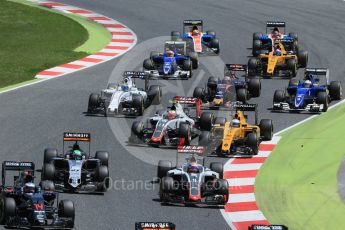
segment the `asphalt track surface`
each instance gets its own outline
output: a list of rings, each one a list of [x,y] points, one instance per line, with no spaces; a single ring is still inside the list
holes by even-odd
[[[332,80],[342,80],[345,72],[343,42],[345,38],[344,26],[345,20],[344,16],[345,2],[338,0],[323,1],[319,0],[297,0],[287,1],[277,0],[235,1],[217,0],[219,1],[191,0],[162,1],[154,0],[100,0],[96,1],[80,0],[61,0],[61,2],[92,10],[113,18],[125,24],[137,34],[139,47],[141,42],[164,35],[169,35],[171,30],[182,30],[182,19],[203,19],[205,27],[216,31],[221,43],[221,58],[228,63],[246,63],[253,31],[265,31],[265,20],[283,20],[287,22],[287,31],[299,32],[300,45],[309,51],[309,67],[330,67]],[[67,131],[83,131],[92,133],[92,152],[99,150],[108,150],[111,156],[110,165],[110,172],[113,180],[137,180],[150,181],[156,175],[156,166],[152,165],[162,157],[173,159],[174,151],[130,147],[123,142],[129,131],[131,120],[96,117],[87,117],[82,114],[86,110],[89,93],[99,91],[106,86],[110,77],[116,78],[116,74],[112,74],[117,62],[121,60],[129,67],[137,68],[145,57],[135,55],[135,48],[122,57],[87,70],[9,92],[0,95],[0,126],[1,160],[32,160],[41,167],[44,147],[57,147],[62,150],[62,132]],[[163,206],[156,202],[158,189],[153,190],[112,189],[103,196],[62,194],[74,200],[76,204],[76,229],[133,229],[135,221],[170,221],[175,223],[179,229],[230,229],[218,209]],[[276,131],[281,130],[309,116],[310,115],[272,113],[266,109],[271,107],[274,90],[287,86],[287,80],[263,80],[262,98],[251,102],[259,102],[260,117],[273,119]],[[222,73],[222,66],[218,63],[212,63],[212,57],[200,58],[210,73]],[[194,82],[190,80],[177,84],[179,92],[188,92]],[[200,85],[207,80],[208,74],[206,70],[200,73]],[[163,90],[172,92],[164,96],[164,105],[173,94],[171,88],[165,87]],[[137,59],[137,63],[127,62],[126,56],[131,55]]]

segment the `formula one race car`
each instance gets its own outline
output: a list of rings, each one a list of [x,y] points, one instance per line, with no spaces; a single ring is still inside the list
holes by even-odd
[[[219,45],[219,41],[216,37],[216,33],[213,31],[208,31],[205,33],[203,29],[203,20],[184,20],[183,25],[184,23],[183,34],[177,31],[171,31],[171,40],[175,41],[181,39],[187,42],[187,50],[199,53],[200,54],[219,54],[220,50]]]
[[[269,50],[263,52],[257,57],[253,57],[248,60],[248,72],[250,76],[258,75],[262,77],[269,77],[267,78],[276,77],[296,77],[298,68],[304,68],[307,66],[308,58],[308,52],[300,50],[297,53],[291,50],[291,44],[293,44],[293,40],[289,39],[282,39],[276,40],[273,48],[270,52]]]
[[[88,133],[77,133],[65,132],[63,140],[63,151],[65,151],[65,142],[75,142],[65,154],[58,154],[58,150],[49,148],[44,150],[44,157],[42,173],[42,180],[53,180],[58,191],[79,192],[104,192],[107,190],[109,182],[109,172],[108,168],[109,154],[105,151],[97,151],[94,158],[90,156],[90,147],[91,135]],[[78,142],[89,142],[89,155],[81,149]]]
[[[297,33],[293,32],[291,32],[287,35],[285,31],[286,26],[286,22],[276,21],[267,21],[266,26],[266,32],[265,34],[257,32],[252,34],[254,35],[253,36],[252,53],[254,57],[259,55],[263,51],[268,51],[268,52],[272,51],[274,42],[276,40],[283,40],[287,39],[292,41],[291,44],[291,51],[294,51],[296,54],[298,50],[298,38]],[[272,28],[274,28],[270,31],[268,31]]]
[[[151,52],[149,59],[145,59],[143,63],[143,67],[145,72],[149,74],[151,79],[187,79],[192,77],[193,73],[193,69],[197,69],[199,64],[198,58],[198,54],[194,52],[189,52],[187,55],[186,46],[186,42],[182,41],[165,41],[164,53],[154,52],[156,51]]]
[[[304,81],[299,81],[296,79],[291,79],[288,86],[285,90],[276,90],[274,94],[273,101],[273,111],[295,111],[322,112],[326,112],[328,108],[328,105],[331,100],[340,100],[342,96],[342,87],[340,81],[333,81],[329,82],[329,70],[325,68],[307,68],[305,71]]]
[[[61,200],[59,203],[58,195],[55,191],[54,183],[51,181],[41,181],[39,186],[34,184],[34,178],[35,166],[33,162],[26,162],[4,161],[2,164],[2,180],[0,202],[0,223],[5,225],[10,228],[47,228],[70,229],[74,227],[75,210],[73,201],[67,200]],[[19,173],[14,176],[13,185],[6,184],[6,173],[10,173],[7,171],[15,171]]]
[[[207,83],[206,88],[198,87],[194,88],[193,97],[200,98],[203,102],[203,106],[207,107],[210,109],[219,109],[230,108],[232,103],[236,101],[239,101],[243,103],[247,103],[247,100],[253,97],[259,97],[261,92],[261,82],[259,78],[249,78],[248,73],[247,66],[240,64],[226,64],[224,71],[224,78],[221,80],[217,79],[214,77],[210,77]],[[242,74],[236,74],[238,73],[244,73]],[[241,79],[242,76],[245,79]]]
[[[204,148],[200,146],[182,146],[178,148],[178,155],[182,153],[187,153],[192,154],[186,159],[186,163],[179,167],[173,167],[171,161],[160,160],[158,164],[157,176],[160,180],[160,200],[163,204],[170,203],[195,204],[218,205],[224,205],[227,203],[229,196],[229,188],[228,181],[223,178],[223,164],[220,162],[212,162],[208,168],[204,166],[204,159],[200,158],[197,154],[203,154]]]
[[[136,121],[132,124],[131,133],[129,140],[130,143],[139,144],[147,144],[153,146],[178,146],[190,143],[192,139],[199,135],[200,130],[210,130],[214,122],[214,113],[206,112],[201,113],[201,101],[197,99],[193,98],[175,96],[173,104],[167,111],[158,111],[154,116],[149,118],[146,123],[140,121]],[[193,118],[188,107],[183,108],[182,104],[192,105],[196,107],[196,113]]]
[[[105,116],[114,115],[137,116],[143,114],[145,108],[152,104],[156,105],[160,104],[162,95],[162,91],[160,85],[153,85],[149,86],[149,78],[148,74],[144,72],[134,71],[125,71],[121,83],[109,83],[107,89],[102,90],[101,94],[92,93],[89,98],[87,115],[96,115],[101,114]],[[135,79],[139,79],[145,79],[145,89],[141,89],[136,87],[135,83]]]
[[[273,128],[272,120],[268,119],[262,119],[258,125],[258,121],[257,104],[245,104],[243,105],[239,104],[234,107],[236,111],[231,121],[227,121],[226,118],[218,117],[216,118],[215,123],[211,131],[203,131],[199,137],[199,145],[207,147],[207,150],[220,156],[231,155],[254,155],[258,154],[258,149],[259,145],[262,140],[272,140]],[[247,123],[247,117],[242,111],[255,111],[255,123],[254,125]]]

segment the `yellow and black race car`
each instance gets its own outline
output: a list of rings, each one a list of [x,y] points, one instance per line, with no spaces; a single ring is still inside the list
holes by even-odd
[[[221,156],[228,155],[254,155],[258,154],[259,145],[262,140],[272,140],[273,128],[272,120],[268,119],[262,119],[258,125],[257,119],[258,120],[257,104],[244,104],[235,106],[235,112],[230,121],[225,118],[219,117],[216,118],[211,131],[203,131],[199,137],[199,145],[207,147],[210,152]],[[242,111],[255,111],[255,124],[249,124],[247,121],[247,116]]]
[[[293,50],[293,39],[281,39],[279,40],[275,40],[273,47],[268,50],[262,50],[258,57],[253,57],[248,60],[248,74],[251,76],[258,76],[270,78],[273,77],[296,77],[298,68],[306,68],[308,61],[308,52],[306,51],[298,50],[297,52]]]

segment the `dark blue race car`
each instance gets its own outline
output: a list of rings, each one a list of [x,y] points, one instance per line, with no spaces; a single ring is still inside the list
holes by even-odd
[[[216,33],[213,31],[209,31],[203,32],[203,20],[184,20],[183,25],[184,23],[183,33],[176,31],[171,31],[171,40],[176,41],[181,40],[181,39],[187,42],[187,51],[197,52],[199,54],[219,54],[220,50],[219,45],[219,41],[216,37]]]
[[[55,187],[53,181],[41,181],[40,185],[38,186],[34,184],[34,178],[35,166],[33,162],[24,162],[6,161],[2,163],[2,180],[0,200],[0,222],[8,227],[25,228],[48,228],[69,229],[74,227],[74,223],[75,211],[73,202],[69,200],[64,200],[58,201],[58,193],[55,192]],[[6,185],[6,171],[16,171],[20,174],[14,176],[13,185]]]
[[[342,87],[340,81],[333,81],[329,83],[329,70],[325,68],[307,68],[305,71],[305,76],[303,81],[299,81],[296,79],[291,79],[288,86],[285,90],[276,90],[274,94],[273,103],[273,111],[297,111],[320,112],[326,112],[329,104],[331,100],[337,100],[341,99],[342,95]]]
[[[187,79],[193,76],[193,69],[197,69],[199,64],[198,59],[198,54],[194,52],[186,53],[186,42],[182,41],[165,41],[165,48],[163,53],[155,52],[156,51],[151,52],[149,59],[144,60],[143,67],[149,75],[151,79]]]

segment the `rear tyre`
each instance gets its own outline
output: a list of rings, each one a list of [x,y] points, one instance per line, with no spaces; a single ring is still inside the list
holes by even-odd
[[[214,113],[210,112],[204,112],[201,114],[200,121],[200,127],[201,131],[209,131],[211,130],[215,120],[215,116]]]
[[[262,44],[261,40],[253,40],[252,50],[252,54],[254,57],[258,56],[258,53],[259,55],[262,48]]]
[[[171,193],[175,190],[174,187],[175,186],[174,179],[172,177],[166,176],[162,178],[160,185],[160,192],[167,193]]]
[[[247,90],[244,88],[240,88],[236,90],[237,101],[239,101],[245,104],[246,102],[247,104]]]
[[[159,105],[161,102],[162,94],[162,90],[160,86],[158,85],[151,85],[149,88],[148,92],[148,96],[151,102],[151,104],[155,105]]]
[[[93,110],[99,107],[101,99],[100,95],[98,94],[92,93],[91,95],[90,93],[88,104],[88,113],[92,113]]]
[[[322,104],[323,106],[322,112],[326,112],[328,109],[328,97],[326,92],[319,92],[317,95],[317,102],[318,104]]]
[[[215,184],[216,192],[219,195],[226,195],[228,198],[229,192],[229,185],[227,180],[225,179],[218,179]]]
[[[211,141],[211,135],[209,131],[202,131],[200,135],[199,134],[198,145],[202,146],[206,146],[205,147],[209,145]]]
[[[181,122],[180,124],[178,134],[179,132],[179,138],[184,138],[185,140],[185,145],[189,145],[191,142],[192,138],[190,125],[187,123]]]
[[[133,102],[133,107],[137,109],[137,115],[139,116],[143,115],[145,108],[144,100],[142,96],[140,95],[133,95],[133,99],[132,104]]]
[[[109,176],[109,171],[107,166],[102,165],[100,166],[96,169],[96,178],[98,182],[104,182]]]
[[[216,37],[214,36],[216,36],[216,32],[214,31],[207,31],[206,34],[209,35]]]
[[[248,73],[250,76],[254,76],[258,71],[259,65],[259,59],[257,58],[250,58],[248,61]]]
[[[273,133],[273,125],[272,120],[268,119],[262,119],[260,122],[259,126],[260,128],[260,134],[263,138],[263,140],[268,141],[272,139]]]
[[[190,58],[192,65],[192,69],[197,69],[199,65],[198,56],[199,55],[195,52],[190,52],[188,55]]]
[[[154,65],[152,60],[150,59],[145,59],[143,63],[143,68],[147,70],[154,70]]]
[[[297,54],[298,60],[298,64],[301,68],[305,68],[307,66],[308,60],[308,52],[306,51],[298,51],[298,56]]]
[[[42,172],[41,174],[42,180],[50,180],[54,181],[55,177],[55,167],[54,165],[49,163],[45,163],[43,166]]]
[[[97,151],[95,155],[95,158],[100,160],[102,166],[103,165],[108,166],[109,158],[109,153],[106,151]]]
[[[297,63],[295,59],[288,59],[286,63],[287,67],[287,70],[289,70],[291,75],[291,77],[296,77],[297,73]]]
[[[340,100],[342,96],[342,87],[340,82],[338,81],[333,81],[330,83],[329,90],[330,96],[332,100]]]
[[[137,121],[133,122],[131,129],[131,133],[135,135],[136,136],[141,138],[143,136],[144,124],[142,121]]]
[[[220,162],[213,162],[211,163],[210,164],[210,169],[215,172],[219,174],[219,179],[223,179],[223,164]]]
[[[255,40],[259,40],[263,35],[263,34],[259,32],[255,32],[254,34],[253,32],[253,42]]]
[[[157,177],[160,179],[161,179],[166,176],[167,176],[167,172],[172,169],[172,165],[171,161],[161,160],[158,163],[157,173]]]
[[[172,31],[171,34],[171,40],[173,41],[177,41],[178,39],[179,37],[180,39],[181,34],[180,36],[180,32],[176,31]]]
[[[57,157],[58,154],[57,149],[48,148],[44,150],[44,163],[50,163],[53,158]]]
[[[215,38],[216,39],[212,39],[210,43],[210,47],[213,48],[215,53],[218,54],[220,53],[220,49],[219,46],[220,48],[219,40]]]
[[[252,150],[253,155],[257,155],[258,153],[259,140],[256,133],[249,133],[247,136],[247,146],[251,148]]]
[[[248,87],[250,94],[253,97],[259,97],[261,93],[261,82],[259,78],[253,78],[249,80]]]
[[[289,34],[289,38],[290,36],[293,40],[298,41],[298,34],[294,32],[290,32]]]
[[[200,87],[196,87],[193,92],[193,97],[199,99],[204,100],[205,95],[205,91],[204,88]]]

